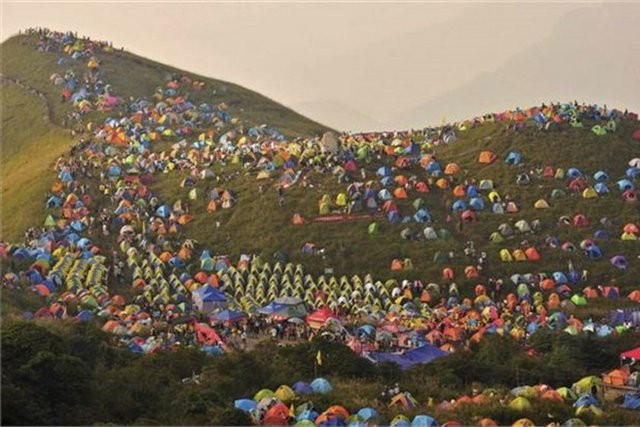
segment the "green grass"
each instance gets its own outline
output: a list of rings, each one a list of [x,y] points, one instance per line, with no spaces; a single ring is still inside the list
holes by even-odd
[[[0,236],[11,241],[19,239],[26,228],[41,223],[44,219],[42,214],[45,196],[56,176],[53,166],[56,158],[66,152],[72,142],[70,135],[62,129],[47,122],[45,114],[46,110],[43,101],[38,97],[11,83],[2,83],[2,142],[0,160],[2,186],[0,195],[1,203],[1,220]]]
[[[334,200],[339,192],[346,192],[346,184],[338,184],[335,177],[310,173],[316,188],[306,189],[296,186],[286,191],[284,208],[277,207],[274,179],[256,182],[256,172],[246,172],[236,165],[215,169],[223,176],[233,176],[228,182],[196,181],[202,196],[198,200],[189,202],[196,219],[183,230],[184,236],[196,239],[219,254],[257,253],[270,259],[275,251],[283,251],[294,262],[301,262],[313,272],[320,273],[328,266],[341,275],[372,273],[377,278],[418,278],[428,281],[439,281],[443,266],[432,261],[437,250],[456,250],[457,256],[453,263],[460,281],[469,289],[478,281],[462,279],[462,269],[469,263],[462,256],[463,243],[473,239],[477,248],[488,252],[490,269],[498,275],[544,271],[567,270],[567,261],[571,258],[578,269],[587,269],[594,284],[614,283],[624,288],[637,287],[637,243],[619,241],[622,225],[638,219],[638,205],[623,203],[613,182],[624,175],[627,161],[640,151],[640,143],[630,138],[634,126],[625,123],[615,135],[597,137],[587,129],[571,129],[543,134],[532,128],[516,134],[504,133],[502,125],[487,124],[461,134],[458,142],[437,149],[436,153],[443,166],[450,162],[458,163],[470,179],[493,179],[501,196],[510,195],[520,208],[517,214],[494,215],[485,210],[477,223],[464,226],[462,233],[456,232],[454,223],[447,225],[445,203],[454,201],[451,190],[434,190],[423,198],[435,218],[434,228],[447,227],[455,238],[449,241],[403,241],[398,234],[408,225],[391,225],[383,215],[375,220],[380,224],[380,234],[369,237],[367,230],[369,220],[341,223],[311,223],[300,227],[291,224],[292,213],[298,212],[308,219],[318,216],[318,202],[323,193],[329,193]],[[561,242],[570,241],[577,245],[599,227],[598,221],[605,216],[614,222],[611,241],[599,243],[607,259],[596,262],[586,261],[580,250],[572,254],[552,249],[541,250],[541,262],[524,262],[502,263],[497,254],[501,248],[516,249],[523,238],[540,245],[548,235],[557,236]],[[551,199],[552,188],[565,188],[565,180],[545,179],[530,186],[516,186],[515,181],[518,173],[547,165],[565,168],[578,167],[591,176],[601,168],[611,175],[611,194],[595,199],[583,199],[580,194],[569,194],[565,199]],[[538,234],[517,235],[498,245],[489,242],[489,236],[503,221],[513,225],[518,219],[540,219],[545,227]],[[178,186],[184,176],[179,172],[157,176],[152,187],[166,202],[173,203],[177,198],[187,202],[189,189]],[[231,188],[238,192],[238,203],[234,208],[207,214],[206,192],[213,187]],[[592,223],[588,228],[581,229],[556,225],[560,215],[573,215],[580,212],[586,214]],[[632,265],[626,273],[620,273],[609,265],[608,258],[616,254],[626,254]],[[392,273],[389,268],[392,258],[412,258],[415,271]],[[519,150],[524,156],[526,168],[507,165],[502,160],[510,150]],[[300,249],[308,241],[326,249],[326,259],[302,254]],[[487,167],[477,163],[478,153],[486,148],[499,156],[497,161]],[[419,193],[409,193],[409,200],[399,204],[404,215],[416,212],[410,204]],[[546,210],[535,210],[532,204],[543,197],[552,206]],[[425,173],[416,167],[403,173],[426,178]],[[379,163],[367,166],[367,179],[371,178]],[[416,231],[423,229],[424,225],[411,223],[407,226]],[[258,193],[258,185],[265,187],[263,196]]]

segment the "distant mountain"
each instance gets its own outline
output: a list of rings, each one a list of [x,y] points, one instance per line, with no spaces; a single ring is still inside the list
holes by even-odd
[[[330,126],[343,131],[363,131],[382,128],[383,124],[372,117],[361,112],[337,100],[331,99],[321,100],[296,103],[289,106],[294,110],[309,117],[321,117],[323,122]]]
[[[517,99],[521,106],[534,105],[541,102],[573,100],[605,103],[610,106],[640,110],[640,11],[640,5],[623,5],[607,4],[606,6],[585,8],[568,14],[555,28],[551,35],[521,52],[492,72],[484,73],[467,83],[431,99],[418,107],[396,114],[392,123],[406,127],[439,123],[443,116],[450,120],[465,118],[481,112],[500,111],[516,106],[513,101]],[[630,6],[637,13],[629,13]],[[588,33],[583,28],[591,28]]]

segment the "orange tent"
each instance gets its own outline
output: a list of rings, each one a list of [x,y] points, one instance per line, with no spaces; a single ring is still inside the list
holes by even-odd
[[[455,276],[454,270],[449,267],[447,267],[443,269],[442,274],[444,280],[454,280]]]
[[[436,181],[437,188],[444,189],[449,187],[449,182],[448,180],[444,178],[441,178]]]
[[[559,308],[560,306],[560,299],[557,293],[551,293],[553,294],[549,295],[547,306],[549,310],[554,310]]]
[[[349,412],[342,406],[338,405],[335,405],[330,407],[324,412],[327,414],[332,414],[340,417],[344,420],[345,420],[350,417],[349,416]]]
[[[597,290],[591,287],[585,287],[583,290],[583,295],[587,298],[597,298],[598,296]]]
[[[480,284],[479,284],[475,286],[474,291],[476,296],[485,295],[486,295],[486,289],[484,285]]]
[[[544,400],[557,402],[561,403],[564,402],[564,399],[560,393],[554,390],[548,390],[541,395],[541,399]]]
[[[544,279],[540,284],[540,288],[545,291],[547,291],[551,290],[555,288],[555,282],[553,279],[547,278],[548,279]]]
[[[404,264],[401,260],[397,259],[394,259],[391,264],[391,271],[400,271],[404,269]]]
[[[445,168],[444,173],[447,175],[454,175],[460,172],[460,167],[455,163],[449,163]]]
[[[402,175],[399,175],[395,177],[394,180],[398,185],[402,185],[403,186],[408,183],[408,180],[406,176]]]
[[[531,261],[536,261],[540,260],[540,255],[538,251],[533,247],[529,247],[525,252],[526,258]]]
[[[400,187],[399,187],[395,189],[393,193],[396,198],[400,199],[404,199],[408,198],[408,196],[404,188]]]
[[[193,216],[189,214],[184,214],[179,217],[178,222],[179,224],[184,225],[191,221],[193,218]]]
[[[463,185],[457,185],[453,190],[453,195],[457,197],[465,197],[466,193],[465,189]]]
[[[479,277],[479,274],[477,270],[474,266],[467,266],[465,269],[465,275],[467,279],[471,279]]]
[[[633,290],[627,297],[633,301],[640,303],[640,290]]]
[[[300,214],[299,213],[295,213],[293,216],[292,221],[293,225],[302,225],[304,224],[304,220]]]
[[[603,382],[607,384],[618,386],[624,386],[630,374],[624,370],[620,369],[616,369],[608,373],[603,376]]]
[[[478,162],[482,164],[489,164],[496,160],[496,156],[493,152],[489,151],[482,151],[479,156],[478,158]]]

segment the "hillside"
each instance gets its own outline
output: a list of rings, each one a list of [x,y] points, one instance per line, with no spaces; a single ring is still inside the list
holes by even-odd
[[[73,141],[67,130],[50,123],[44,99],[15,84],[2,80],[2,110],[2,146],[0,150],[0,177],[2,184],[0,191],[1,208],[0,235],[11,241],[18,241],[28,227],[38,224],[42,221],[42,211],[34,207],[42,202],[55,175],[52,163],[56,158],[66,152]]]
[[[373,420],[407,427],[411,416],[430,415],[413,424],[434,426],[434,418],[488,426],[512,424],[522,427],[580,416],[587,423],[626,424],[635,416],[621,405],[621,394],[608,394],[599,376],[620,365],[620,354],[640,343],[640,206],[637,187],[640,179],[640,124],[636,113],[571,102],[490,113],[455,123],[401,132],[338,135],[245,89],[164,67],[111,48],[110,44],[45,29],[10,40],[3,48],[3,104],[2,128],[3,232],[15,238],[0,241],[2,300],[2,421],[8,424],[284,424],[320,425],[323,418],[339,425]]]
[[[2,57],[1,72],[3,77],[2,116],[3,137],[1,151],[3,218],[0,235],[12,241],[20,238],[27,227],[39,224],[41,220],[29,202],[35,200],[40,202],[53,175],[43,173],[51,168],[57,156],[61,155],[73,142],[62,128],[66,117],[73,111],[69,103],[60,103],[59,88],[51,84],[49,77],[53,74],[73,70],[82,76],[83,64],[73,63],[57,64],[58,57],[54,54],[41,54],[33,49],[35,36],[20,35],[11,38],[1,44]],[[204,100],[225,101],[229,103],[229,112],[243,121],[259,125],[265,123],[277,126],[284,134],[311,136],[323,132],[326,128],[259,94],[231,83],[195,75],[191,76],[204,82],[206,89],[193,95],[192,101],[198,103]],[[109,55],[98,55],[112,85],[118,88],[120,96],[138,98],[152,94],[156,87],[169,74],[183,72],[126,51],[116,51]],[[95,113],[84,117],[84,123],[105,119],[105,114]],[[50,113],[50,120],[44,122],[45,102]],[[16,172],[17,168],[24,166],[24,159],[31,159],[28,167]],[[22,86],[23,90],[10,81],[18,81]],[[32,95],[36,92],[42,94],[44,98]],[[76,125],[76,131],[83,127]]]

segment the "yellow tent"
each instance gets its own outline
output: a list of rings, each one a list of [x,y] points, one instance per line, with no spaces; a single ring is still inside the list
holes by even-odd
[[[508,249],[502,249],[499,254],[500,254],[500,257],[503,262],[509,262],[513,261],[513,259]]]
[[[582,197],[586,199],[595,198],[599,195],[597,193],[593,187],[587,187],[582,193]]]
[[[539,200],[535,202],[534,207],[537,209],[545,209],[549,208],[549,204],[543,199],[539,199]]]

